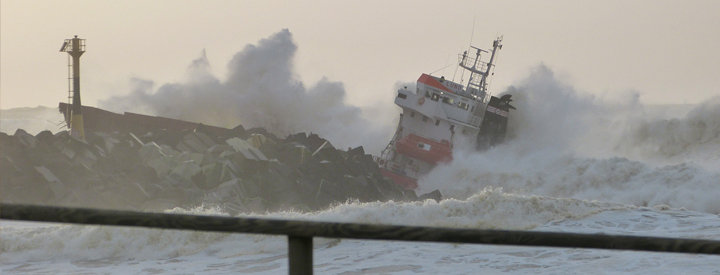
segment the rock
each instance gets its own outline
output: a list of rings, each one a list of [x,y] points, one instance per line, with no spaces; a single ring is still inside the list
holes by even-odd
[[[268,140],[264,135],[260,134],[252,134],[246,141],[252,145],[256,148],[261,148]]]
[[[238,125],[232,129],[232,132],[234,136],[239,137],[246,137],[248,134],[245,128],[241,125]]]
[[[439,190],[435,189],[437,190],[432,191],[432,192],[421,195],[418,198],[418,200],[425,200],[430,199],[434,200],[438,202],[441,200],[442,200],[442,195]]]
[[[365,155],[364,149],[362,146],[358,146],[358,147],[348,150],[348,155],[353,156],[361,156]]]
[[[261,160],[265,161],[269,159],[259,150],[255,147],[251,145],[246,141],[242,139],[236,137],[226,140],[226,143],[234,148],[238,152],[242,153],[247,159]]]
[[[35,137],[29,134],[25,131],[21,129],[17,129],[14,135],[17,140],[24,146],[29,148],[33,148],[37,145],[38,141]]]
[[[212,139],[205,134],[201,132],[196,131],[187,134],[183,137],[182,141],[177,145],[182,147],[177,149],[184,151],[191,151],[199,153],[203,153],[212,146],[216,144]]]
[[[335,149],[331,143],[316,134],[299,133],[280,139],[261,128],[245,130],[241,125],[231,130],[198,125],[194,130],[162,129],[133,133],[120,131],[106,132],[86,131],[85,141],[71,137],[66,130],[55,134],[45,131],[33,136],[22,130],[16,131],[14,135],[0,134],[0,200],[11,202],[143,210],[164,210],[176,207],[191,207],[214,204],[233,211],[241,212],[292,209],[303,211],[313,211],[350,200],[362,201],[405,200],[418,199],[412,191],[406,191],[383,177],[372,156],[365,153],[364,148],[358,147],[346,151]],[[430,192],[419,199],[440,199],[440,193]]]
[[[63,183],[59,180],[57,176],[44,166],[38,166],[34,169],[45,179],[45,183],[49,186],[55,197],[60,198],[64,197],[68,194],[68,190],[65,188]]]
[[[42,131],[35,136],[38,141],[44,144],[50,144],[53,142],[54,136],[51,131],[46,130],[44,131]]]

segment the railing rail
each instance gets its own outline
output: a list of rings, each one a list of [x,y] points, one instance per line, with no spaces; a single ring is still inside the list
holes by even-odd
[[[29,205],[6,204],[0,203],[0,219],[97,225],[126,226],[186,230],[279,235],[288,235],[289,251],[289,270],[291,274],[312,274],[312,237],[381,240],[436,242],[505,245],[626,250],[706,254],[720,255],[720,240],[711,240],[637,236],[527,231],[468,229],[410,226],[346,223],[219,216],[206,216],[182,214],[142,212]]]

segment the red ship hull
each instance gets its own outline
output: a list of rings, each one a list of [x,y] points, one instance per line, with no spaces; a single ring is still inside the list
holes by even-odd
[[[382,168],[380,169],[382,174],[382,175],[390,179],[396,184],[400,185],[402,187],[407,190],[413,190],[417,188],[418,186],[417,181],[418,180],[407,176],[401,175],[391,171]]]
[[[447,162],[452,160],[451,149],[449,142],[445,141],[443,142],[439,142],[418,136],[414,134],[411,134],[397,141],[396,149],[398,153],[435,165],[441,162]]]

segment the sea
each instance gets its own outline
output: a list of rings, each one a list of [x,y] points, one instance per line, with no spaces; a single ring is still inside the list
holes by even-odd
[[[418,193],[440,190],[445,199],[410,202],[346,202],[315,212],[240,213],[236,216],[359,223],[609,234],[720,240],[720,97],[712,97],[697,104],[661,105],[642,104],[637,93],[615,98],[584,94],[555,80],[541,69],[508,91],[515,98],[507,141],[480,153],[457,144],[452,162],[440,165],[420,180]],[[8,221],[0,220],[0,274],[284,274],[288,272],[287,239],[283,236],[214,233],[171,230]],[[374,241],[314,238],[314,273],[324,274],[720,274],[720,256],[611,250],[440,243]],[[166,209],[168,213],[230,216],[229,212],[218,205]],[[52,119],[38,118],[39,127],[50,127]],[[28,127],[32,124],[14,119],[13,123]],[[2,130],[12,133],[11,124],[6,123]]]

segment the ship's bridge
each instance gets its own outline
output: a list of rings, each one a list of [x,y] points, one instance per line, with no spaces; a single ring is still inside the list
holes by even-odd
[[[422,84],[438,89],[452,93],[457,94],[464,94],[463,85],[452,81],[446,80],[443,76],[439,78],[424,73],[417,79],[418,84]]]
[[[465,90],[463,85],[446,79],[442,76],[438,78],[434,76],[426,74],[422,74],[417,80],[418,90],[418,94],[422,94],[423,90],[425,90],[424,93],[433,92],[431,91],[440,92],[438,91],[447,92],[459,96],[474,100],[484,101],[484,96],[477,96]]]
[[[422,74],[417,81],[417,89],[415,93],[411,91],[402,89],[398,90],[398,96],[395,101],[398,106],[418,112],[430,118],[445,120],[451,123],[458,124],[466,127],[477,128],[481,120],[484,111],[482,99],[476,97],[465,92],[462,85],[454,82],[426,74]]]

